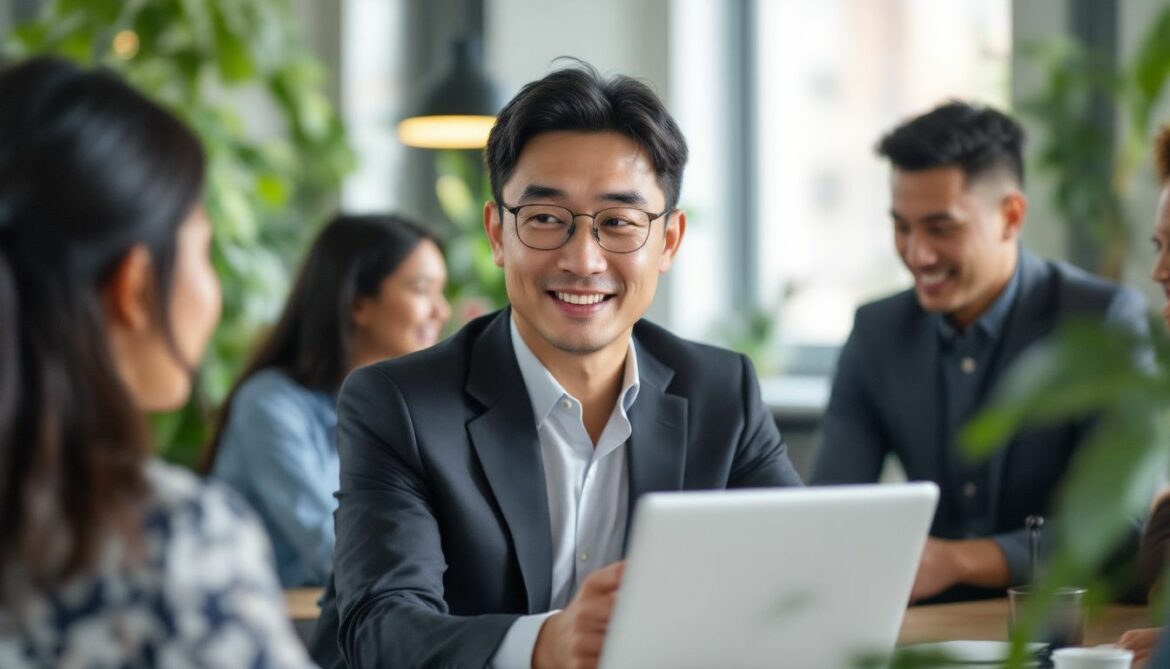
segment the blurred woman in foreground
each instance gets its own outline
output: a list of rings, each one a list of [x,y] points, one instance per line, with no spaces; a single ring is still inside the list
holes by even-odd
[[[0,72],[0,666],[205,666],[296,667],[310,664],[286,617],[266,536],[244,503],[223,487],[202,485],[193,475],[158,461],[144,412],[175,409],[187,401],[195,368],[220,314],[220,290],[209,260],[211,227],[200,204],[204,165],[202,147],[187,128],[107,71],[87,71],[59,59],[38,58]]]

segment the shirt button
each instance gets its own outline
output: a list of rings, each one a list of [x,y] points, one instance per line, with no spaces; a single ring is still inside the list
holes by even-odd
[[[588,560],[589,556],[587,552],[584,552],[580,553],[579,558],[582,562],[584,562]]]
[[[564,409],[569,409],[571,408],[571,404],[570,400],[566,399],[565,399],[563,400],[562,400],[561,404]]]
[[[977,485],[972,482],[968,482],[964,484],[962,490],[963,494],[966,498],[971,499],[975,497],[978,491]]]
[[[974,373],[977,367],[976,363],[974,359],[970,357],[966,357],[962,359],[960,366],[963,372],[967,374],[971,374]]]

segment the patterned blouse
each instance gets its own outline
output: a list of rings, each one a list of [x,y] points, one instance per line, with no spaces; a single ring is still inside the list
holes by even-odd
[[[255,667],[313,667],[285,612],[280,587],[273,571],[272,552],[263,528],[245,503],[223,486],[202,483],[188,472],[156,461],[148,465],[148,478],[155,492],[148,503],[142,557],[128,567],[125,542],[110,540],[96,566],[51,593],[34,595],[24,601],[19,612],[0,608],[0,668],[15,669],[30,667],[59,667],[66,669],[153,667]]]

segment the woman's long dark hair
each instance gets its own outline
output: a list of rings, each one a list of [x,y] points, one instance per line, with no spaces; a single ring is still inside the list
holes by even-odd
[[[212,468],[236,391],[249,378],[261,369],[278,368],[306,388],[333,393],[338,391],[353,359],[354,339],[353,308],[358,298],[377,296],[384,279],[393,273],[423,240],[438,241],[419,225],[396,215],[339,215],[323,229],[312,244],[279,320],[260,346],[223,405],[215,434],[201,456],[200,469],[206,473]]]
[[[155,320],[169,335],[167,305],[173,274],[177,230],[199,200],[204,176],[204,154],[198,141],[182,123],[105,70],[88,71],[58,58],[36,58],[0,71],[0,573],[36,588],[46,588],[90,566],[111,530],[136,539],[140,521],[134,508],[149,491],[143,468],[154,447],[145,420],[119,375],[109,348],[102,299],[102,287],[132,247],[142,244],[150,251],[154,274]],[[4,588],[4,598],[17,594]]]

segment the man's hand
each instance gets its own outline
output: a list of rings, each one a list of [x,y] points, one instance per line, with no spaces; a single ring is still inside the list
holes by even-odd
[[[990,588],[1007,586],[1010,579],[1010,573],[1005,556],[993,539],[978,539],[953,541],[930,537],[927,541],[911,593],[911,603],[932,597],[955,585],[966,584]]]
[[[1162,628],[1144,628],[1125,632],[1116,645],[1134,652],[1133,667],[1142,667],[1150,658],[1162,632]]]
[[[573,599],[565,609],[548,617],[542,626],[537,638],[533,653],[532,669],[591,669],[597,666],[609,619],[612,613],[625,562],[617,562],[588,575]]]
[[[927,540],[911,592],[911,602],[915,602],[938,594],[960,582],[961,576],[960,569],[952,542],[931,537]]]

